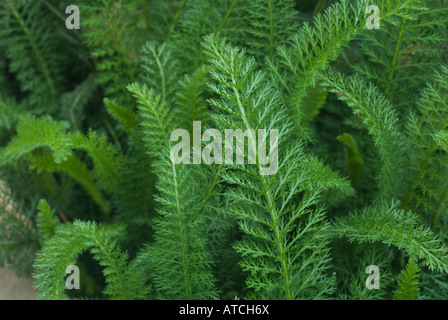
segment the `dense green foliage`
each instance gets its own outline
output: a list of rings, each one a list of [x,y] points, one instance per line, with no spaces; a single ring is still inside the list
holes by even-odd
[[[82,0],[3,0],[0,7],[0,264],[12,266],[19,274],[33,275],[40,299],[448,299],[448,25],[448,0],[376,0],[381,13],[380,29],[366,28],[368,0],[299,1],[291,0]],[[182,127],[194,137],[193,121],[200,121],[203,129],[267,130],[266,143],[278,129],[278,170],[266,175],[262,155],[245,156],[245,164],[214,163],[190,164],[172,162],[171,132]],[[80,7],[81,30],[67,30],[65,8],[72,3]],[[81,290],[66,290],[66,268],[72,264],[80,267]],[[381,289],[366,289],[366,266],[379,266]],[[198,150],[192,140],[192,160]]]

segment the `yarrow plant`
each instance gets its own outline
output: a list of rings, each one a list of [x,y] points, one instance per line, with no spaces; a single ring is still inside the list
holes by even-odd
[[[291,299],[448,299],[448,213],[448,1],[412,0],[298,0],[193,0],[40,0],[3,0],[0,7],[0,263],[32,277],[40,299]]]

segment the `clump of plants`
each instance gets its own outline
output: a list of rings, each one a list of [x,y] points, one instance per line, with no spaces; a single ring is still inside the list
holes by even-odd
[[[355,1],[235,0],[94,0],[72,1],[62,0],[20,1],[4,0],[0,7],[0,263],[14,268],[20,274],[32,275],[40,299],[349,299],[448,299],[448,251],[447,242],[448,206],[448,1],[410,0]],[[80,29],[67,30],[65,9],[72,4],[80,8]],[[70,265],[79,268],[80,287],[70,290],[66,280]],[[371,5],[376,5],[380,15],[379,28],[368,28]]]

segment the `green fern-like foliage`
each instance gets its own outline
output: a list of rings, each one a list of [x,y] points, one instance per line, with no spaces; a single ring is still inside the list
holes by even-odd
[[[11,72],[15,73],[23,91],[27,93],[26,101],[40,111],[47,110],[54,111],[58,104],[59,93],[63,84],[62,69],[62,61],[55,52],[59,50],[61,45],[55,32],[55,19],[45,19],[48,14],[48,10],[42,2],[24,1],[15,1],[7,0],[0,7],[0,14],[4,19],[6,26],[2,27],[0,47],[4,48],[6,55],[12,61],[9,65]]]
[[[71,154],[71,148],[73,144],[70,139],[66,134],[68,127],[67,123],[61,123],[55,122],[49,117],[44,117],[40,118],[27,118],[22,121],[17,128],[19,134],[10,143],[7,148],[2,150],[2,163],[16,161],[27,154],[39,148],[45,147],[50,149],[53,155],[55,163],[60,163],[68,159]]]
[[[59,171],[64,172],[82,185],[104,212],[109,212],[108,204],[101,193],[101,189],[112,193],[117,181],[120,159],[115,149],[108,144],[104,136],[99,136],[92,132],[85,136],[79,133],[67,134],[68,124],[64,122],[56,122],[50,117],[44,117],[23,119],[18,126],[18,135],[2,150],[0,163],[4,165],[18,160],[26,156],[31,168],[35,169],[38,173],[43,171],[52,172]],[[73,152],[73,148],[84,150],[93,160],[95,167],[91,175],[86,164],[79,159]]]
[[[42,199],[39,203],[38,207],[39,211],[37,219],[40,235],[41,233],[41,239],[44,241],[52,237],[56,229],[60,224],[59,220],[55,217],[54,212],[46,200]]]
[[[249,54],[256,57],[261,60],[266,58],[273,59],[277,47],[287,44],[291,41],[295,31],[298,29],[298,16],[295,10],[293,1],[277,1],[253,1],[249,3],[248,9],[248,19],[253,27],[249,29],[252,34],[253,39],[250,46]]]
[[[195,120],[205,124],[209,122],[209,117],[205,93],[206,89],[206,84],[210,71],[208,67],[204,65],[196,70],[192,75],[186,75],[184,79],[180,83],[181,90],[176,94],[178,95],[177,104],[178,109],[176,116],[184,121],[181,126],[184,128],[190,128]],[[191,127],[189,132],[193,132]]]
[[[409,93],[416,94],[419,88],[427,81],[431,80],[431,75],[438,65],[437,61],[443,49],[441,47],[446,40],[442,29],[448,22],[446,5],[436,4],[431,1],[421,1],[421,4],[425,9],[415,13],[414,17],[404,17],[392,23],[385,22],[377,32],[365,32],[360,43],[361,50],[371,63],[355,66],[356,71],[375,83],[379,87],[386,97],[390,99],[400,107],[405,108]]]
[[[448,247],[430,230],[419,223],[419,219],[417,215],[411,212],[406,212],[398,208],[399,203],[385,204],[373,207],[369,207],[336,220],[330,232],[333,235],[337,237],[347,237],[350,241],[367,242],[379,241],[387,245],[393,245],[406,251],[412,258],[419,259],[423,259],[431,270],[437,270],[444,273],[448,273]]]
[[[197,231],[207,229],[207,220],[200,214],[201,206],[201,199],[193,181],[194,175],[190,173],[192,169],[182,165],[174,165],[170,158],[170,144],[162,150],[158,174],[159,180],[156,186],[159,194],[155,200],[160,204],[158,211],[161,216],[154,221],[155,237],[155,242],[150,248],[150,260],[154,268],[154,281],[159,290],[162,299],[209,299],[217,297],[210,261],[210,254],[207,249],[207,233]]]
[[[354,114],[359,115],[365,124],[373,138],[378,149],[379,154],[382,161],[381,171],[378,175],[378,187],[380,194],[379,196],[388,199],[393,196],[398,196],[405,191],[399,189],[404,186],[394,179],[394,175],[403,176],[403,161],[405,149],[398,121],[398,117],[393,107],[387,99],[378,91],[376,87],[368,83],[358,75],[348,78],[331,70],[322,77],[323,84],[328,86],[330,91],[336,93],[343,93],[337,97],[353,108]],[[359,97],[364,97],[361,101]]]
[[[298,0],[194,0],[38,0],[4,0],[0,5],[0,264],[32,277],[40,299],[171,299],[175,300],[222,299],[328,299],[361,300],[448,299],[447,195],[448,109],[448,1],[410,0],[336,0],[326,1]],[[65,25],[67,5],[78,5],[81,14],[80,29],[68,30]],[[191,136],[181,151],[190,154],[182,163],[173,162],[180,141],[173,141],[176,128]],[[81,290],[67,290],[67,266],[79,266]],[[380,291],[368,288],[366,267],[377,266],[380,271]],[[368,29],[369,5],[377,5],[380,12],[380,29]],[[226,146],[228,129],[245,136]]]
[[[139,34],[143,31],[145,16],[139,13],[138,8],[138,1],[79,1],[78,5],[80,10],[83,14],[83,26],[85,29],[85,37],[87,45],[91,48],[91,55],[96,61],[96,66],[98,83],[105,86],[105,92],[108,97],[118,99],[129,108],[131,101],[124,92],[125,86],[136,80],[137,64],[137,53],[142,43]],[[114,21],[114,23],[107,23],[110,21]],[[123,35],[123,30],[127,33]]]
[[[61,95],[60,102],[61,106],[63,110],[64,117],[63,119],[70,123],[72,129],[76,130],[80,130],[82,122],[85,120],[85,107],[88,103],[90,99],[93,95],[96,89],[96,81],[95,76],[91,74],[78,86],[71,92],[67,92]]]
[[[117,121],[118,121],[122,128],[128,133],[130,132],[132,128],[136,126],[138,122],[136,115],[131,111],[114,101],[105,98],[104,102],[106,106],[108,113]]]
[[[290,108],[290,113],[299,128],[303,121],[306,98],[310,89],[317,84],[317,80],[320,70],[326,69],[341,53],[343,49],[365,29],[366,21],[364,12],[370,3],[364,0],[358,1],[354,4],[347,0],[343,0],[331,7],[322,15],[317,15],[313,21],[313,25],[306,22],[294,36],[290,46],[281,46],[278,50],[279,62],[271,64],[277,78],[278,86],[284,93],[285,101]],[[394,19],[398,16],[413,18],[406,9],[406,5],[414,4],[413,9],[419,9],[412,1],[384,1],[379,4],[382,20]]]
[[[33,208],[17,195],[11,193],[11,190],[6,189],[3,183],[0,198],[1,207],[0,212],[0,256],[1,266],[9,265],[13,268],[21,275],[25,275],[31,273],[31,264],[35,257],[35,252],[39,247],[39,240],[35,223],[32,218],[33,212]],[[33,203],[35,204],[35,198]]]
[[[18,105],[16,101],[12,97],[2,96],[0,98],[1,111],[0,116],[0,124],[1,128],[9,130],[13,128],[17,123],[21,117],[22,117],[26,114],[24,108]]]
[[[321,233],[326,227],[323,208],[311,209],[316,205],[321,189],[334,188],[350,193],[350,188],[345,181],[324,168],[319,162],[305,155],[299,142],[292,142],[292,148],[283,149],[290,127],[284,116],[283,107],[263,73],[256,72],[254,59],[245,57],[245,52],[233,48],[217,37],[208,37],[205,45],[214,67],[212,74],[217,83],[210,83],[210,88],[220,96],[221,100],[212,100],[212,104],[223,112],[211,115],[215,122],[221,128],[231,125],[235,128],[246,130],[261,128],[278,128],[281,139],[278,148],[283,160],[279,164],[279,169],[289,175],[297,174],[294,179],[288,179],[281,174],[271,176],[264,176],[262,165],[258,157],[254,167],[235,167],[241,171],[230,172],[224,176],[229,183],[240,187],[228,190],[227,195],[234,202],[232,212],[240,221],[239,226],[249,237],[236,245],[236,250],[243,255],[242,267],[251,273],[247,285],[254,290],[255,297],[266,298],[294,299],[314,296],[323,297],[332,291],[328,283],[329,279],[325,272],[328,267],[328,244]],[[309,192],[298,205],[291,203],[292,198],[306,190]],[[313,270],[313,276],[303,277],[308,271]],[[311,247],[314,252],[310,254]]]
[[[419,293],[419,274],[420,270],[414,261],[411,260],[406,267],[402,272],[398,281],[398,289],[394,293],[394,300],[417,300]]]
[[[358,184],[362,169],[363,165],[363,160],[360,153],[358,146],[353,136],[347,133],[345,133],[337,137],[340,142],[344,144],[345,158],[345,168],[344,172],[347,177],[351,180],[353,186],[356,187]]]
[[[150,156],[157,157],[164,143],[171,132],[173,120],[173,113],[171,112],[169,107],[159,94],[155,94],[153,89],[149,89],[145,84],[136,84],[128,85],[128,90],[133,93],[139,105],[138,109],[142,120],[141,121],[143,136],[142,140],[146,143],[146,150]]]
[[[448,102],[448,84],[447,80],[448,72],[448,68],[444,65],[434,73],[434,79],[422,90],[421,97],[417,100],[416,111],[410,114],[407,126],[409,137],[408,142],[414,147],[413,157],[410,159],[409,164],[413,174],[408,191],[405,198],[405,205],[413,208],[421,213],[431,217],[431,220],[435,222],[439,213],[446,208],[448,188],[444,181],[439,180],[440,175],[433,173],[438,172],[445,172],[446,151],[440,151],[443,144],[438,143],[440,135],[447,128],[448,120],[446,113]]]
[[[185,73],[190,73],[203,65],[207,59],[201,45],[204,37],[212,33],[218,33],[230,39],[236,44],[240,44],[246,46],[245,38],[247,34],[246,27],[248,23],[248,3],[243,1],[235,0],[219,0],[212,2],[205,0],[199,0],[195,1],[188,1],[186,5],[184,15],[178,20],[178,30],[173,34],[172,41],[172,47],[176,56],[184,62],[180,66]]]
[[[56,229],[54,235],[47,241],[44,249],[39,253],[34,264],[35,270],[34,275],[37,280],[35,285],[40,291],[40,298],[45,299],[67,299],[68,297],[65,292],[65,282],[63,281],[67,266],[76,265],[76,259],[80,253],[90,248],[94,258],[104,268],[103,272],[106,278],[107,287],[103,292],[112,298],[129,299],[134,299],[137,292],[127,287],[131,282],[126,281],[127,273],[133,271],[132,267],[127,265],[127,255],[120,250],[113,238],[121,233],[120,228],[103,227],[97,226],[95,223],[76,221],[72,224],[65,224]]]
[[[143,46],[142,52],[143,58],[142,72],[141,81],[160,95],[161,103],[163,104],[172,105],[175,97],[176,81],[177,83],[179,77],[177,72],[179,68],[178,64],[175,58],[172,54],[172,50],[165,44],[159,46],[153,42],[149,42]]]

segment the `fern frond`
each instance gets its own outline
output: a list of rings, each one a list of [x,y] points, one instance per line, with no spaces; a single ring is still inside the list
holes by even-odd
[[[410,260],[407,265],[405,270],[403,270],[398,280],[398,289],[394,293],[394,300],[417,300],[419,295],[419,274],[420,270],[417,264],[412,260]]]
[[[27,160],[30,165],[30,169],[35,170],[39,173],[43,172],[47,172],[51,173],[56,172],[64,172],[83,187],[104,213],[109,213],[110,209],[110,205],[103,195],[101,191],[95,183],[92,175],[89,171],[86,164],[73,154],[65,161],[60,163],[55,162],[53,155],[44,153],[40,150],[32,155],[28,155]]]
[[[176,85],[180,77],[178,73],[179,68],[177,60],[174,57],[170,48],[166,43],[159,45],[153,42],[147,42],[142,49],[142,68],[141,82],[145,84],[149,89],[153,90],[156,94],[160,95],[162,104],[170,106],[174,103],[176,89]]]
[[[78,132],[71,135],[74,144],[74,148],[84,150],[92,158],[94,165],[92,172],[97,181],[99,186],[104,190],[111,193],[116,189],[118,182],[118,172],[122,164],[122,158],[117,149],[108,143],[106,135],[99,135],[93,131],[89,131],[86,136],[85,136]]]
[[[133,130],[130,132],[129,141],[129,150],[123,160],[123,165],[118,169],[119,183],[119,188],[115,191],[114,198],[114,202],[117,209],[118,218],[121,220],[132,220],[137,217],[141,217],[147,219],[151,216],[153,205],[154,182],[155,178],[150,168],[151,160],[147,155],[145,145],[142,141],[140,131]],[[142,221],[135,221],[135,223],[142,224]]]
[[[219,110],[211,116],[213,120],[222,130],[229,128],[246,130],[253,129],[278,130],[279,144],[278,143],[279,157],[278,172],[268,176],[263,174],[263,169],[257,156],[255,165],[233,165],[234,170],[226,171],[223,176],[226,182],[235,187],[229,189],[226,195],[232,202],[230,208],[233,215],[238,218],[240,229],[249,236],[234,247],[243,257],[242,268],[250,273],[247,283],[253,290],[251,297],[275,299],[322,298],[332,292],[330,279],[326,274],[329,260],[328,241],[322,233],[328,226],[325,220],[325,212],[319,205],[319,194],[324,189],[333,187],[351,190],[346,180],[331,174],[329,170],[317,170],[315,159],[311,159],[305,155],[299,142],[289,141],[291,148],[284,147],[292,128],[285,119],[284,107],[280,103],[278,94],[262,72],[255,72],[255,59],[246,57],[244,51],[232,47],[217,36],[208,36],[204,44],[205,49],[214,68],[211,74],[215,81],[208,86],[220,97],[209,101]],[[292,200],[305,191],[303,198],[298,205]],[[248,141],[253,151],[257,148]]]
[[[367,207],[361,210],[353,212],[349,216],[336,219],[330,230],[330,234],[336,237],[346,237],[352,242],[357,242],[361,243],[377,241],[387,245],[393,245],[407,252],[411,258],[420,259],[424,259],[430,270],[438,270],[439,272],[448,273],[448,248],[429,228],[425,227],[421,224],[417,215],[411,212],[407,212],[398,208],[399,203],[393,202],[391,203],[382,203],[376,206]]]
[[[130,133],[130,130],[136,126],[137,126],[138,122],[137,116],[133,112],[126,108],[120,105],[114,101],[106,98],[104,101],[104,103],[109,114],[116,120],[117,120],[127,133]]]
[[[313,24],[305,23],[293,38],[291,46],[281,46],[278,50],[279,57],[278,62],[271,62],[270,68],[275,76],[277,84],[282,93],[282,97],[296,126],[296,130],[301,130],[304,114],[304,108],[309,89],[318,84],[319,72],[326,69],[330,63],[338,58],[344,48],[366,28],[366,17],[365,10],[371,3],[367,0],[361,0],[354,3],[348,0],[343,0],[336,3],[326,10],[324,14],[315,16]],[[389,0],[378,3],[382,21],[392,20],[397,17],[408,17],[413,18],[413,11],[422,9],[418,6],[420,0]]]
[[[165,142],[169,139],[169,135],[173,129],[173,114],[160,95],[156,94],[144,84],[135,83],[128,86],[128,90],[133,94],[137,101],[139,106],[138,108],[141,119],[141,124],[143,139],[146,145],[146,149],[148,154],[153,157],[156,158]]]
[[[446,130],[442,130],[437,132],[434,134],[434,139],[438,144],[439,147],[447,152],[448,152],[448,131]]]
[[[202,49],[201,43],[204,37],[212,33],[218,33],[225,37],[234,44],[244,45],[248,36],[246,30],[249,25],[247,11],[248,2],[236,0],[216,0],[212,2],[207,0],[197,0],[188,2],[185,8],[185,13],[179,20],[179,29],[173,34],[172,41],[173,42],[172,49],[177,59],[181,63],[182,73],[186,74],[190,74],[199,68],[205,63],[207,58]]]
[[[444,274],[437,273],[431,272],[427,270],[422,270],[419,273],[420,290],[419,299],[424,300],[446,300],[448,296],[448,287],[447,283],[448,275]]]
[[[148,19],[149,23],[148,25],[151,38],[160,42],[168,42],[177,28],[180,20],[184,14],[185,8],[190,1],[186,0],[153,0],[148,6]]]
[[[351,181],[353,186],[356,187],[358,184],[362,169],[363,165],[363,160],[361,155],[356,141],[353,136],[348,133],[345,133],[337,137],[338,141],[344,144],[345,156],[345,174]]]
[[[91,131],[86,138],[81,133],[67,134],[68,123],[54,121],[49,115],[38,118],[28,117],[23,119],[18,126],[18,134],[2,151],[0,155],[0,164],[3,165],[16,161],[26,155],[31,167],[39,172],[46,171],[50,172],[61,171],[65,172],[82,185],[102,209],[105,213],[109,211],[109,206],[101,193],[100,186],[104,191],[112,192],[116,186],[121,159],[116,149],[107,144],[105,136],[99,136]],[[73,149],[81,149],[86,151],[95,164],[92,175],[85,164],[73,153]],[[93,180],[95,176],[98,183]],[[49,154],[46,149],[51,150]]]
[[[179,84],[179,90],[177,94],[177,108],[176,117],[183,121],[180,127],[185,128],[191,128],[188,132],[192,132],[192,126],[194,121],[201,121],[202,125],[206,125],[209,119],[208,115],[209,111],[207,106],[207,102],[205,97],[206,85],[210,69],[205,65],[196,70],[192,75],[186,75],[183,80]]]
[[[360,49],[371,62],[357,65],[353,68],[368,80],[376,84],[388,99],[401,108],[408,107],[406,101],[415,97],[418,88],[431,79],[432,72],[439,64],[437,59],[443,51],[442,46],[447,40],[440,30],[448,23],[448,9],[437,2],[429,1],[420,1],[425,8],[424,10],[415,12],[415,19],[411,21],[407,18],[402,18],[398,25],[382,22],[381,28],[375,32],[365,32],[360,42]]]
[[[105,86],[105,93],[108,98],[115,99],[122,105],[126,107],[130,106],[131,100],[126,93],[125,87],[130,83],[136,80],[138,56],[138,51],[143,42],[142,29],[139,22],[146,17],[138,13],[137,0],[125,1],[121,0],[115,1],[94,1],[90,0],[81,2],[78,4],[83,16],[83,22],[84,36],[88,45],[91,49],[91,54],[96,62],[96,75],[98,83]],[[109,21],[114,21],[114,23],[109,23]]]
[[[373,138],[381,159],[382,163],[378,177],[378,187],[380,195],[383,199],[391,199],[391,197],[396,197],[403,196],[404,192],[403,185],[399,180],[403,175],[406,147],[401,130],[398,116],[393,106],[379,91],[374,85],[365,81],[361,76],[357,75],[347,77],[332,69],[326,72],[322,77],[322,85],[328,87],[330,91],[337,94],[339,100],[343,101],[352,108],[354,114],[359,115]]]
[[[273,59],[276,49],[282,45],[288,45],[296,31],[299,29],[298,18],[294,1],[290,0],[270,0],[266,1],[257,0],[249,2],[248,9],[248,19],[251,25],[249,32],[252,37],[248,42],[249,45],[248,54],[255,57],[260,63],[264,63],[263,59]]]
[[[409,184],[409,188],[404,201],[404,206],[410,208],[415,208],[415,211],[432,215],[432,220],[435,221],[439,212],[446,208],[448,188],[445,177],[448,172],[447,159],[447,154],[443,149],[440,138],[443,138],[443,133],[448,127],[448,66],[442,66],[434,75],[434,79],[428,83],[422,91],[421,96],[417,103],[418,112],[409,114],[406,125],[408,137],[407,141],[413,151],[409,153],[409,161],[407,166],[412,174]]]
[[[38,206],[38,210],[39,210],[37,218],[37,224],[39,229],[40,237],[41,241],[44,242],[52,237],[56,229],[60,225],[60,221],[54,216],[54,212],[45,199],[41,199]]]
[[[134,299],[136,293],[126,280],[129,275],[128,273],[131,269],[127,263],[127,254],[120,249],[113,238],[122,232],[121,227],[102,227],[93,222],[84,222],[77,220],[73,224],[69,223],[62,225],[56,229],[55,234],[44,245],[41,251],[38,252],[34,265],[34,269],[35,287],[39,290],[38,299],[69,299],[65,292],[65,283],[64,278],[66,274],[66,268],[71,265],[76,265],[76,259],[84,251],[89,249],[92,253],[94,258],[102,266],[107,285],[104,293],[115,299]]]
[[[59,164],[67,160],[72,154],[72,148],[74,145],[70,138],[66,133],[69,126],[67,122],[56,122],[50,116],[46,116],[38,118],[28,117],[21,120],[17,127],[18,135],[2,150],[0,158],[0,163],[3,164],[16,161],[36,149],[43,147],[49,148],[52,152],[55,163]]]
[[[160,161],[156,166],[159,180],[156,185],[159,194],[155,197],[159,205],[158,211],[161,216],[154,220],[155,242],[150,248],[151,263],[154,268],[154,281],[162,299],[212,299],[217,297],[217,293],[214,287],[214,279],[211,269],[211,256],[207,249],[207,236],[204,232],[207,227],[207,222],[199,212],[201,200],[198,196],[195,183],[191,174],[192,168],[182,164],[176,165],[171,162],[170,155],[171,143],[163,148]]]
[[[153,278],[154,269],[152,265],[147,262],[151,260],[150,255],[150,249],[148,249],[149,245],[147,244],[141,247],[135,258],[129,263],[129,267],[128,276],[126,280],[128,283],[128,287],[133,289],[135,293],[134,294],[135,299],[153,299],[156,295],[156,291],[154,287]]]
[[[25,276],[33,268],[40,299],[240,299],[287,300],[316,299],[448,299],[448,126],[448,0],[248,0],[0,0],[0,267],[11,266]],[[65,280],[68,265],[79,266],[81,290],[66,290]],[[80,30],[71,30],[66,24],[69,4],[80,8]],[[367,265],[380,267],[380,290],[370,290]],[[379,7],[380,30],[368,28],[373,14],[367,6]]]
[[[304,125],[309,125],[316,117],[319,113],[321,108],[322,108],[326,101],[327,96],[327,92],[325,89],[318,87],[311,87],[306,98],[306,103],[304,109],[304,117],[303,121]]]
[[[9,17],[7,25],[0,28],[0,47],[5,49],[7,57],[11,60],[10,69],[17,77],[23,91],[29,94],[26,101],[40,111],[54,111],[59,104],[59,96],[64,81],[60,56],[54,53],[60,52],[53,20],[46,18],[46,7],[39,1],[17,2],[6,0],[0,7],[0,16]]]

